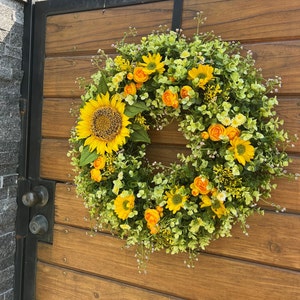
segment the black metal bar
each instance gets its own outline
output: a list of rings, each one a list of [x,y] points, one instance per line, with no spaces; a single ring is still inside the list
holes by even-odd
[[[177,29],[181,29],[182,21],[183,3],[184,0],[174,0],[173,10],[172,25],[172,30],[174,31]]]

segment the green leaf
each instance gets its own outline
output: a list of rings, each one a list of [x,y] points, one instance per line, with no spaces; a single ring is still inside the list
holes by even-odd
[[[144,102],[135,102],[135,103],[131,105],[127,105],[125,109],[125,115],[131,118],[132,117],[133,117],[139,113],[144,112],[142,111],[148,110],[148,108]]]
[[[151,141],[147,133],[147,132],[141,125],[137,124],[132,124],[131,128],[135,131],[130,135],[130,139],[135,142],[141,142],[150,143]]]
[[[102,73],[101,72],[101,77],[99,81],[98,90],[99,93],[104,95],[108,92],[108,88],[106,82],[106,78],[104,74]]]
[[[80,159],[79,163],[79,166],[84,166],[92,162],[96,159],[97,159],[98,155],[95,151],[91,152],[90,153],[89,148],[90,147],[86,146],[83,148],[83,152],[82,150]]]

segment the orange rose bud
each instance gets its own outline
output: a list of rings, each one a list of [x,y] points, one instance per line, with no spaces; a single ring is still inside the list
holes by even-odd
[[[133,78],[133,74],[131,72],[127,74],[127,78],[128,80],[132,80]]]
[[[234,138],[238,137],[240,135],[240,131],[239,129],[235,127],[230,126],[225,129],[225,134],[229,139],[230,140],[234,140]]]
[[[135,67],[134,70],[133,74],[133,78],[136,83],[142,83],[146,82],[149,78],[148,74],[145,73],[144,68],[140,67]]]
[[[105,163],[106,161],[105,157],[101,156],[99,156],[93,163],[93,167],[96,169],[100,170],[104,168],[105,167]]]
[[[102,178],[102,176],[100,170],[98,169],[93,168],[90,172],[91,178],[93,180],[97,182],[100,182]]]
[[[225,127],[221,124],[212,124],[208,129],[209,136],[212,141],[219,141],[221,139],[220,136],[225,134]]]
[[[160,219],[159,212],[155,209],[146,209],[144,216],[145,219],[147,223],[148,228],[152,227],[156,225]]]
[[[191,97],[189,95],[189,91],[193,89],[191,87],[186,85],[187,86],[183,86],[180,91],[180,94],[181,98],[184,98],[189,97],[187,98]]]
[[[209,133],[206,131],[205,131],[201,133],[201,137],[206,140],[209,138]]]
[[[136,89],[137,91],[135,83],[131,82],[131,83],[126,85],[124,88],[124,92],[125,96],[130,95],[135,95],[136,93]]]
[[[200,194],[205,195],[209,193],[211,191],[208,189],[209,181],[207,179],[200,176],[199,176],[195,178],[193,184],[193,188],[198,190]]]
[[[178,100],[178,95],[177,93],[173,93],[171,90],[167,90],[163,93],[162,98],[162,99],[164,103],[166,106],[170,106],[174,108],[178,108],[179,103]]]

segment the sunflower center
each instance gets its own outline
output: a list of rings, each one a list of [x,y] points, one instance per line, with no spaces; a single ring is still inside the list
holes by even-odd
[[[104,141],[112,141],[119,133],[122,127],[122,117],[120,113],[115,109],[111,107],[101,107],[94,113],[92,121],[92,130],[93,134]]]
[[[174,205],[176,205],[180,204],[182,201],[182,196],[179,194],[175,194],[174,196],[173,194],[172,201]]]
[[[207,75],[204,73],[199,73],[198,78],[201,80],[206,79]]]
[[[147,65],[147,69],[151,70],[155,70],[156,68],[156,63],[154,62],[149,62]]]
[[[128,200],[124,200],[122,204],[123,204],[123,208],[124,210],[128,210],[129,208],[129,201]]]
[[[237,151],[239,155],[243,155],[246,151],[246,147],[242,144],[238,144],[236,147]]]

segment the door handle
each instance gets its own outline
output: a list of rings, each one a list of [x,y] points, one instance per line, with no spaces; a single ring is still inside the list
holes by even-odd
[[[31,191],[27,193],[22,196],[22,201],[24,205],[28,207],[41,206],[45,206],[47,203],[49,198],[49,194],[47,188],[41,185],[40,185],[33,187],[32,191]]]
[[[37,235],[41,235],[45,234],[48,230],[49,224],[48,226],[48,221],[45,216],[41,215],[37,215],[33,217],[29,224],[29,229],[32,234]]]

